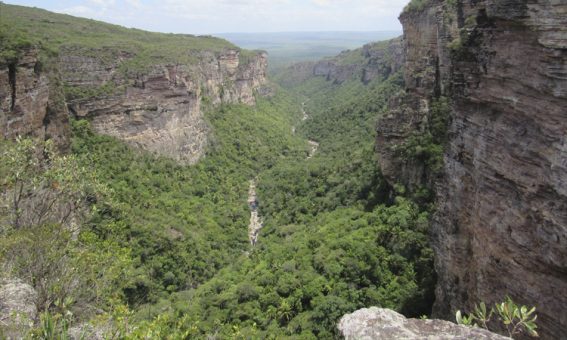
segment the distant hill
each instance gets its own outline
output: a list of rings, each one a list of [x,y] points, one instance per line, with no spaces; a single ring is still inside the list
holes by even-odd
[[[398,31],[370,31],[368,32],[287,32],[265,33],[229,33],[217,34],[217,36],[224,38],[243,48],[252,49],[259,49],[266,50],[269,54],[269,63],[272,70],[297,62],[313,60],[317,60],[322,58],[336,55],[342,51],[352,49],[358,48],[370,42],[386,40],[399,36],[402,33]]]

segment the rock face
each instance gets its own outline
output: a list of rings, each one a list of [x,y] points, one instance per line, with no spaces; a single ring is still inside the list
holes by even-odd
[[[423,9],[404,12],[400,18],[404,27],[406,95],[393,99],[391,114],[379,123],[377,143],[383,172],[392,183],[402,183],[414,188],[423,185],[435,186],[437,203],[432,232],[438,278],[434,314],[444,318],[452,318],[456,309],[470,310],[478,301],[497,302],[509,295],[518,303],[537,306],[541,338],[561,338],[567,334],[567,316],[565,312],[567,283],[567,4],[563,1],[491,0],[446,2],[437,0],[428,2]],[[392,151],[414,131],[428,128],[431,103],[439,96],[448,97],[451,108],[443,166],[440,177],[431,178],[420,164],[400,158]]]
[[[436,320],[407,319],[402,315],[392,310],[373,307],[359,310],[353,313],[343,316],[339,322],[338,327],[339,330],[346,340],[400,339],[460,340],[476,339],[495,340],[499,340],[510,339],[480,328],[476,328],[459,325],[447,321]]]
[[[191,65],[156,65],[143,74],[137,74],[134,79],[121,75],[117,70],[120,66],[120,61],[105,68],[102,63],[95,58],[87,58],[64,54],[61,58],[61,67],[64,81],[71,86],[86,86],[91,88],[110,85],[120,89],[115,94],[76,100],[69,103],[70,111],[78,117],[90,119],[96,132],[113,136],[143,148],[185,163],[195,163],[204,153],[207,142],[208,128],[203,116],[202,107],[203,102],[207,101],[215,105],[222,103],[243,103],[252,106],[255,102],[254,91],[264,84],[267,61],[265,53],[258,53],[246,63],[240,63],[239,51],[227,50],[219,55],[205,51],[195,56],[199,62]]]
[[[53,138],[59,146],[65,148],[68,142],[69,130],[67,110],[62,100],[63,96],[62,89],[57,85],[58,75],[54,72],[42,72],[37,49],[29,49],[24,51],[18,60],[4,65],[0,64],[0,130],[3,138],[12,139],[20,135],[25,136],[32,136],[42,139]]]
[[[368,44],[359,49],[343,52],[335,57],[315,63],[313,69],[313,75],[326,77],[327,79],[336,83],[341,83],[355,76],[359,78],[362,82],[367,83],[373,79],[379,77],[387,78],[391,74],[399,70],[403,64],[402,41],[399,37],[388,41]]]
[[[76,47],[61,48],[57,65],[48,73],[41,69],[37,50],[27,50],[17,62],[7,65],[0,65],[0,126],[4,138],[14,138],[19,135],[56,139],[59,145],[65,146],[69,138],[69,127],[67,106],[76,117],[89,119],[98,133],[114,136],[129,143],[185,163],[195,163],[204,153],[207,142],[208,128],[203,116],[202,104],[241,103],[252,106],[255,102],[254,94],[266,81],[267,55],[262,52],[247,58],[241,57],[238,50],[228,49],[216,54],[208,51],[192,52],[195,63],[175,65],[153,65],[144,72],[139,72],[134,75],[121,71],[122,63],[134,57],[126,52],[118,53],[112,62],[100,59]],[[66,95],[79,93],[80,98],[65,103],[61,82],[65,85]]]
[[[289,67],[285,70],[285,78],[280,82],[287,86],[292,86],[304,82],[310,78],[315,77],[324,77],[329,81],[339,84],[351,79],[356,79],[365,83],[365,84],[378,77],[386,78],[391,74],[399,70],[403,64],[403,56],[402,42],[401,37],[387,41],[368,44],[358,49],[345,51],[334,57],[315,62],[306,62],[294,64]]]

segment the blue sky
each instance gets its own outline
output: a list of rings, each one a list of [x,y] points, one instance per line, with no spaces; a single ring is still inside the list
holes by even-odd
[[[397,17],[408,0],[78,0],[74,1],[4,0],[5,3],[39,7],[53,11],[105,21],[129,27],[134,27],[153,31],[197,34],[239,32],[323,31],[357,31],[402,30]]]

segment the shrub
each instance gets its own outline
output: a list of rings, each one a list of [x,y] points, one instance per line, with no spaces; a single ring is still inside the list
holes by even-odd
[[[504,302],[496,303],[489,311],[483,301],[480,305],[476,305],[473,312],[468,315],[462,314],[459,309],[456,313],[456,320],[458,324],[485,328],[489,329],[489,323],[494,315],[496,315],[505,328],[509,336],[512,337],[525,333],[532,337],[538,337],[536,321],[537,317],[535,313],[536,307],[530,307],[517,305],[510,297],[507,297]]]

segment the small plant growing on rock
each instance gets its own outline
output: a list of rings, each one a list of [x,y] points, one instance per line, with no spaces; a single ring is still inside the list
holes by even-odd
[[[535,313],[536,307],[530,307],[517,305],[510,297],[506,297],[505,301],[500,303],[496,303],[489,311],[483,301],[479,305],[475,305],[474,311],[467,316],[459,310],[456,313],[456,320],[458,324],[475,327],[481,327],[489,330],[488,325],[494,314],[505,327],[510,337],[513,337],[522,333],[526,333],[532,337],[538,337],[536,321],[537,317]]]

